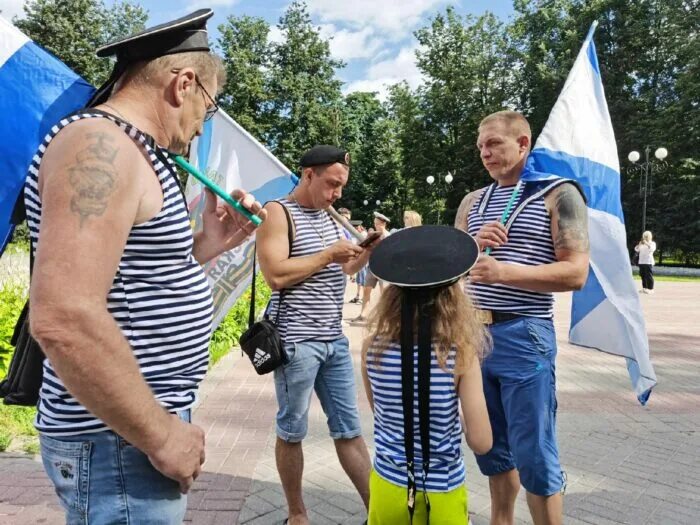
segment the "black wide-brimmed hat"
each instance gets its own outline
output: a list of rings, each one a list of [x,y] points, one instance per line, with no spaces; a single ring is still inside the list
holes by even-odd
[[[404,445],[408,466],[407,480],[408,494],[407,503],[409,515],[413,517],[417,489],[414,470],[414,406],[415,392],[414,375],[416,342],[418,349],[418,372],[417,376],[418,404],[418,416],[423,467],[423,479],[427,479],[430,462],[430,428],[426,422],[430,421],[430,386],[432,350],[432,327],[435,308],[435,297],[439,289],[454,283],[471,269],[479,255],[478,245],[473,237],[463,231],[447,226],[419,226],[398,231],[384,240],[374,249],[369,262],[370,271],[378,278],[401,288],[401,321],[400,334],[401,356],[401,388],[404,423]],[[428,515],[430,511],[427,492],[425,496]],[[414,337],[414,324],[417,319],[417,333]]]
[[[153,59],[172,54],[201,51],[206,52],[210,51],[206,26],[207,21],[213,14],[212,9],[200,9],[186,16],[147,29],[143,31],[112,42],[97,49],[96,53],[100,58],[115,56],[116,60],[112,73],[109,78],[97,91],[89,102],[88,107],[100,104],[107,100],[113,87],[130,65],[140,61]]]
[[[408,288],[430,288],[448,285],[455,282],[469,271],[478,258],[479,248],[474,238],[461,230],[448,226],[427,225],[403,229],[389,236],[374,249],[369,261],[370,270],[379,279],[396,286]]]

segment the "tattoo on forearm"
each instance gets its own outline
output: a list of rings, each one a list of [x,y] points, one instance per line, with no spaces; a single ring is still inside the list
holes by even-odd
[[[554,244],[555,249],[564,249],[579,252],[589,252],[589,247],[588,226],[587,209],[584,201],[577,189],[569,184],[563,184],[559,189],[555,196],[555,205],[558,215],[557,223],[558,227],[557,235]]]
[[[101,216],[107,208],[109,198],[116,188],[117,171],[113,163],[119,150],[112,145],[113,139],[109,134],[101,133],[89,133],[85,136],[92,141],[86,148],[78,152],[76,156],[76,161],[69,169],[69,181],[74,190],[74,194],[71,200],[71,211],[79,215],[81,228],[90,216]]]

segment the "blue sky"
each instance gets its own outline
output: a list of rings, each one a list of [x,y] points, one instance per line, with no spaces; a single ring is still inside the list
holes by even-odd
[[[434,15],[452,4],[460,14],[470,13],[478,16],[489,10],[505,21],[512,15],[512,0],[367,0],[306,0],[314,23],[321,28],[323,36],[332,37],[331,50],[334,56],[343,60],[347,66],[337,73],[344,83],[343,92],[359,90],[385,92],[386,85],[405,80],[414,87],[420,83],[420,74],[415,65],[415,50],[417,43],[412,34],[414,30],[427,24]],[[271,26],[271,38],[280,38],[276,25],[291,0],[139,0],[131,0],[149,10],[150,18],[148,24],[153,25],[175,18],[201,7],[211,7],[216,14],[208,25],[214,39],[219,35],[215,28],[224,22],[229,15],[246,15],[264,18]],[[20,13],[24,0],[0,0],[0,9],[6,18]],[[115,0],[105,0],[109,6]]]

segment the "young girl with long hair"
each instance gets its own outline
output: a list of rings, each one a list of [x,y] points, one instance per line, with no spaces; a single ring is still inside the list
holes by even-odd
[[[463,433],[469,447],[477,454],[487,453],[492,445],[492,435],[482,387],[480,362],[489,346],[487,331],[477,318],[474,307],[455,278],[448,283],[433,287],[409,318],[413,318],[410,340],[414,341],[412,358],[417,384],[420,388],[419,360],[421,331],[421,307],[428,307],[430,312],[430,330],[429,413],[429,470],[423,479],[423,450],[420,435],[419,387],[413,390],[414,410],[413,426],[414,462],[416,493],[412,521],[406,503],[410,477],[408,465],[402,396],[405,385],[405,372],[402,368],[402,339],[407,317],[404,308],[407,297],[405,288],[391,284],[383,293],[370,319],[368,327],[369,334],[362,349],[362,369],[366,393],[374,414],[375,457],[370,480],[369,525],[424,524],[428,522],[427,502],[430,504],[430,522],[442,525],[465,524],[467,520],[467,496],[461,440]],[[407,236],[400,244],[405,248],[410,240],[414,257],[393,257],[391,264],[395,267],[401,260],[411,267],[406,274],[420,281],[425,265],[420,264],[421,253],[427,258],[441,257],[435,250],[434,234],[431,229],[432,246],[421,248],[421,235],[411,235],[404,232],[432,228],[440,236],[443,227],[413,227],[397,234]],[[454,272],[458,274],[468,271],[455,268]],[[460,406],[464,420],[460,422]]]

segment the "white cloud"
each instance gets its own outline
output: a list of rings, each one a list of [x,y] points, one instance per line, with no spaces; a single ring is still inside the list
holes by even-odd
[[[346,94],[355,91],[377,91],[380,99],[385,100],[388,93],[388,87],[394,84],[406,81],[411,88],[416,88],[422,83],[423,76],[416,64],[415,53],[418,45],[403,47],[395,57],[372,64],[368,69],[364,79],[349,83],[344,90]]]
[[[25,0],[0,0],[0,16],[4,17],[6,20],[11,21],[13,17],[17,15],[21,17],[25,16],[22,8],[25,3]]]
[[[270,25],[269,28],[268,38],[268,42],[275,43],[280,43],[284,41],[285,37],[284,32],[276,25]]]
[[[375,57],[375,55],[383,45],[383,39],[379,38],[371,27],[367,27],[357,31],[346,29],[338,29],[334,24],[324,24],[320,26],[320,33],[323,38],[329,40],[330,49],[333,57],[346,61],[354,59],[363,59]]]
[[[240,0],[191,0],[187,5],[185,10],[188,14],[195,10],[204,8],[225,7],[232,7],[237,4],[238,4]]]
[[[309,0],[308,6],[311,13],[318,16],[323,22],[342,22],[357,28],[365,28],[369,26],[384,32],[405,35],[418,23],[426,12],[433,11],[439,6],[447,3],[447,0],[355,0],[346,2],[335,0]]]

